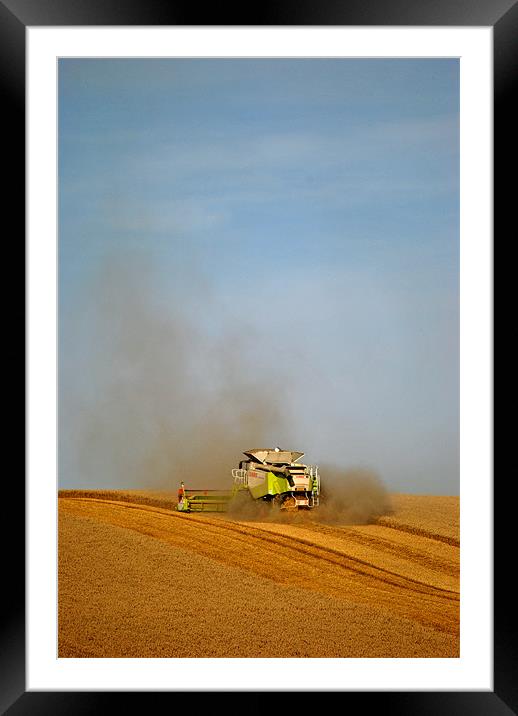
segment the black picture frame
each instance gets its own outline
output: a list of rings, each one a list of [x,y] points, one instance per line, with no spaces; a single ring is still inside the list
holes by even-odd
[[[510,0],[461,0],[456,2],[416,0],[410,4],[401,0],[355,0],[339,3],[333,1],[263,4],[248,10],[217,6],[200,9],[194,4],[162,0],[11,0],[0,0],[0,71],[4,127],[13,155],[4,196],[13,218],[16,209],[18,231],[25,236],[25,56],[26,28],[35,26],[170,25],[251,25],[450,26],[492,26],[494,39],[494,199],[495,235],[512,225],[510,213],[515,207],[511,199],[513,184],[504,178],[517,115],[512,109],[512,89],[517,77],[518,4]],[[6,602],[0,618],[0,710],[12,716],[23,714],[81,714],[113,709],[115,700],[129,695],[132,707],[159,708],[159,700],[168,699],[170,706],[179,708],[185,693],[171,692],[27,692],[25,686],[25,512],[25,483],[17,469],[5,484],[9,504],[17,506],[9,527],[9,541],[4,537],[4,574],[10,574],[3,589]],[[505,487],[494,481],[494,691],[408,692],[342,692],[340,705],[343,709],[374,707],[390,714],[467,714],[502,715],[518,713],[518,652],[514,638],[517,619],[513,610],[505,563],[507,546],[513,543],[513,506],[506,498]],[[20,236],[20,247],[26,245]]]

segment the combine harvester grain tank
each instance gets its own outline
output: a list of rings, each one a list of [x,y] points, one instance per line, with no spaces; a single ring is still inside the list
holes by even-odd
[[[320,493],[320,479],[317,465],[304,465],[298,461],[305,455],[301,452],[283,450],[278,447],[253,449],[245,451],[246,460],[240,460],[239,467],[232,470],[233,483],[231,490],[189,489],[182,482],[178,494],[177,510],[183,512],[227,512],[232,502],[257,502],[266,503],[284,510],[312,509],[319,505]]]

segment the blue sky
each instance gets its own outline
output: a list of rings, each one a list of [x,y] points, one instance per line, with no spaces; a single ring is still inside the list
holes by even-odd
[[[117,396],[131,393],[131,376],[121,388],[120,357],[98,312],[122,325],[121,282],[131,275],[131,296],[140,295],[148,307],[142,315],[163,316],[164,332],[171,314],[184,317],[197,331],[188,335],[196,358],[181,363],[180,372],[195,371],[196,387],[183,400],[209,405],[215,384],[224,395],[226,368],[239,358],[248,380],[287,415],[282,425],[274,420],[262,438],[305,453],[312,461],[368,466],[377,471],[392,491],[458,494],[459,382],[459,72],[458,60],[308,60],[131,60],[65,60],[59,62],[60,483],[65,486],[121,484],[127,465],[106,470],[106,481],[78,458],[85,431],[82,415],[97,423],[98,396],[118,384]],[[184,414],[187,408],[178,397],[148,406],[148,421],[165,412]],[[167,361],[160,348],[162,332],[151,332],[156,338],[148,374]],[[216,360],[211,359],[219,342],[236,349]],[[108,442],[92,446],[110,462]],[[99,285],[112,290],[101,302]],[[185,383],[192,379],[175,373],[173,380]],[[171,419],[165,430],[175,432],[178,423]],[[128,413],[122,398],[118,410]]]

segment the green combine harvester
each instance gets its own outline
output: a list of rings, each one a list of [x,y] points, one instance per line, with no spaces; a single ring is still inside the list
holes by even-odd
[[[277,447],[248,450],[243,453],[248,458],[239,462],[239,467],[232,470],[233,484],[231,490],[187,489],[182,481],[178,494],[177,510],[183,512],[226,512],[234,501],[260,501],[285,510],[311,509],[319,505],[320,487],[320,480],[317,466],[301,464],[297,461],[305,454],[301,452],[285,451]]]

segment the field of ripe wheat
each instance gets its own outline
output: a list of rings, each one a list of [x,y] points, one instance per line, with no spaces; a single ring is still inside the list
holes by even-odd
[[[319,522],[317,511],[291,518],[246,520],[227,514],[183,514],[175,511],[174,493],[141,491],[63,491],[59,492],[58,647],[59,657],[332,657],[459,657],[459,499],[455,497],[392,495],[392,512],[361,525]]]

